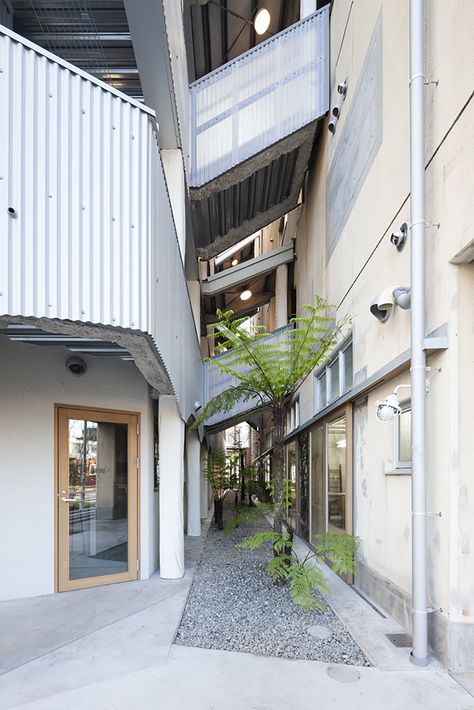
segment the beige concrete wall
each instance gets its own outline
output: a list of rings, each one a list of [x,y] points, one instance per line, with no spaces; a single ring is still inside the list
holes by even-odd
[[[334,136],[323,126],[315,160],[307,179],[304,205],[293,213],[297,255],[295,270],[298,310],[317,293],[335,305],[338,316],[351,315],[354,342],[354,370],[361,380],[381,369],[410,347],[410,312],[395,308],[389,322],[381,324],[368,312],[372,299],[388,286],[410,285],[410,246],[398,254],[388,238],[409,216],[409,4],[390,0],[334,0],[331,18],[331,82],[333,96],[338,82],[348,77],[349,89]],[[443,516],[428,518],[429,570],[429,604],[442,610],[443,621],[474,623],[474,474],[472,378],[474,343],[474,266],[448,263],[474,236],[472,213],[472,162],[474,155],[474,63],[470,60],[474,38],[474,2],[462,0],[447,4],[437,0],[426,0],[426,78],[439,81],[438,87],[430,83],[426,88],[426,220],[441,226],[426,231],[427,280],[426,291],[427,333],[449,323],[449,350],[431,357],[428,364],[443,371],[429,373],[430,390],[427,396],[427,445],[428,509]],[[389,474],[394,468],[393,426],[376,422],[375,402],[390,393],[397,384],[409,381],[409,372],[369,393],[369,397],[354,409],[354,508],[355,531],[362,539],[361,562],[405,596],[411,590],[411,476]],[[362,185],[331,256],[326,249],[327,211],[334,208],[327,198],[327,178],[346,121],[350,119],[351,103],[379,13],[382,24],[383,95],[382,142]],[[313,378],[300,391],[300,410],[302,423],[314,415]]]

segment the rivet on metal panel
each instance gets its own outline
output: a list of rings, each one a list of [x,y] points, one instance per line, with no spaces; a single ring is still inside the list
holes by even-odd
[[[81,314],[84,315],[85,315],[85,310],[81,310]]]
[[[81,113],[84,114],[86,113],[85,109],[82,109]]]
[[[50,93],[49,96],[49,98],[52,98],[53,96],[54,95]]]
[[[3,296],[3,292],[1,290],[0,292],[0,296]]]
[[[112,221],[115,222],[116,220],[116,218],[114,217],[112,217]]]
[[[81,209],[84,210],[86,209],[85,205],[81,205]]]
[[[54,196],[52,194],[48,194],[48,197],[51,198]]]
[[[135,136],[133,135],[131,135],[131,139],[134,140],[135,138]]]
[[[112,130],[116,130],[116,127],[114,126],[112,126]]]
[[[131,322],[131,326],[134,326],[136,324],[133,322]]]
[[[135,225],[133,224],[131,224],[131,228],[134,229]]]
[[[113,317],[111,318],[112,322],[115,322],[115,317]]]

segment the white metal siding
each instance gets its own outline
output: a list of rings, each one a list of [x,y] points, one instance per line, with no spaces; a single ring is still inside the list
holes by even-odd
[[[327,6],[190,85],[192,148],[191,185],[201,185],[320,117],[328,110],[329,92],[329,10]]]
[[[194,399],[202,399],[202,363],[171,208],[156,140],[153,112],[134,102],[6,30],[0,30],[0,240],[0,315],[58,319],[123,327],[152,335],[169,375],[184,419],[194,410]],[[15,210],[14,216],[7,213],[10,206]]]

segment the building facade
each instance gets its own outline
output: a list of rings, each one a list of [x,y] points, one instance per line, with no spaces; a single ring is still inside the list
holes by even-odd
[[[184,574],[184,535],[199,535],[209,505],[202,461],[208,447],[225,446],[220,432],[244,420],[251,425],[250,448],[255,459],[267,458],[272,446],[269,415],[250,402],[196,430],[190,428],[203,403],[230,383],[203,355],[212,354],[205,334],[218,308],[229,308],[283,337],[291,318],[318,294],[334,305],[336,317],[351,319],[330,360],[307,380],[292,405],[287,428],[287,472],[295,481],[298,499],[288,519],[310,544],[318,533],[345,530],[361,538],[356,587],[410,630],[412,613],[410,335],[410,196],[409,1],[381,0],[268,2],[272,22],[266,35],[255,34],[253,3],[160,2],[117,0],[106,9],[93,2],[79,34],[69,25],[60,2],[33,14],[21,0],[0,4],[0,230],[1,489],[5,509],[0,519],[3,569],[1,600],[149,576],[159,567],[161,576],[175,578]],[[427,358],[427,563],[430,641],[433,652],[453,671],[472,669],[474,641],[474,588],[471,424],[474,414],[469,384],[473,357],[474,237],[470,213],[474,143],[472,54],[474,11],[471,0],[426,0],[425,11],[426,354]],[[375,405],[399,387],[400,414],[391,424],[377,421]]]

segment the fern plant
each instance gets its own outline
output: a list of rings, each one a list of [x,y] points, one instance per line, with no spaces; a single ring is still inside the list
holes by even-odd
[[[273,448],[271,453],[273,485],[273,522],[275,532],[282,533],[283,520],[285,511],[284,496],[284,441],[286,416],[296,392],[314,369],[325,362],[347,323],[347,319],[336,323],[330,306],[316,295],[314,304],[304,305],[306,315],[291,319],[290,324],[294,327],[278,338],[268,339],[269,334],[263,326],[248,326],[247,318],[235,318],[232,310],[217,312],[217,322],[211,326],[210,338],[215,340],[217,352],[225,352],[225,356],[216,360],[207,359],[232,378],[234,383],[210,400],[197,418],[193,426],[198,426],[217,413],[230,411],[237,403],[256,399],[271,410],[273,438]]]
[[[207,464],[204,474],[208,481],[213,494],[214,506],[214,518],[217,526],[221,531],[224,527],[223,522],[223,504],[227,493],[235,488],[237,478],[233,461],[229,459],[223,451],[216,451],[208,453]]]
[[[322,570],[318,563],[327,559],[332,565],[334,571],[340,574],[351,574],[355,572],[356,562],[356,553],[359,542],[357,537],[344,533],[318,535],[315,540],[315,551],[310,550],[301,560],[294,548],[294,543],[291,531],[284,529],[281,534],[273,531],[258,532],[251,536],[244,539],[238,546],[245,549],[254,550],[259,548],[265,543],[270,542],[273,547],[274,555],[267,564],[267,572],[274,583],[289,582],[289,590],[292,601],[305,610],[324,610],[324,604],[313,592],[329,592]]]

